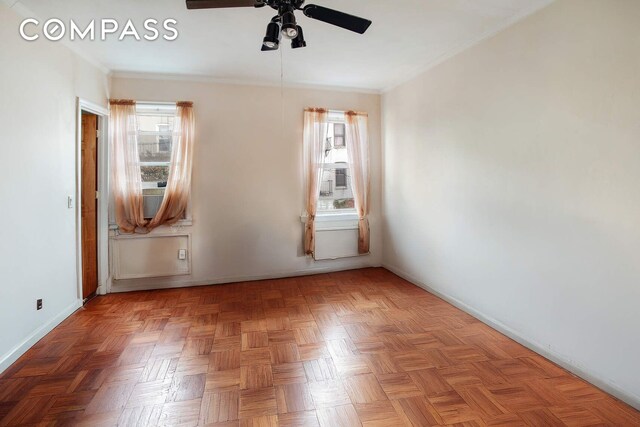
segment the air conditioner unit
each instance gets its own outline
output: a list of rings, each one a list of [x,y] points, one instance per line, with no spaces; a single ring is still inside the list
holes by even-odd
[[[164,195],[143,195],[143,212],[145,218],[153,218],[157,212],[162,202]]]

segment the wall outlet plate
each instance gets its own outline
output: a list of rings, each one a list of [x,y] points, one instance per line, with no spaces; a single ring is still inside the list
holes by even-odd
[[[36,304],[36,308],[37,310],[41,310],[43,307],[43,301],[42,299],[38,299]]]
[[[186,249],[180,249],[178,252],[178,259],[181,260],[186,260],[187,254],[187,253]]]

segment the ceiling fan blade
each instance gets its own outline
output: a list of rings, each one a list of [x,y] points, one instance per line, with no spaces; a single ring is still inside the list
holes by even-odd
[[[370,20],[362,18],[324,7],[311,4],[304,7],[303,12],[307,17],[331,24],[360,34],[364,34],[372,23]]]
[[[261,3],[261,1],[251,0],[186,0],[187,9],[197,9],[220,8],[247,7],[255,7],[257,3]]]

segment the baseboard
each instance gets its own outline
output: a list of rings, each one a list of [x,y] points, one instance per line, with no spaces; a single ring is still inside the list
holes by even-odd
[[[415,277],[396,267],[387,263],[383,263],[383,267],[397,275],[444,300],[467,313],[524,346],[548,359],[586,381],[635,408],[640,410],[640,397],[632,393],[625,391],[612,382],[588,370],[588,368],[579,366],[574,362],[555,352],[548,347],[541,344],[522,335],[508,326],[477,310],[471,306],[457,299],[439,291],[424,283]]]
[[[234,283],[287,278],[313,275],[367,268],[371,268],[382,267],[377,263],[374,264],[367,263],[337,267],[327,266],[297,270],[284,271],[258,275],[227,276],[208,279],[194,280],[182,280],[175,278],[164,282],[160,279],[153,280],[153,283],[122,283],[112,282],[109,291],[111,293],[129,292],[136,291],[205,286]]]
[[[79,299],[62,311],[48,322],[35,331],[18,345],[0,358],[0,374],[5,370],[36,343],[51,331],[79,308],[82,307],[82,301]]]

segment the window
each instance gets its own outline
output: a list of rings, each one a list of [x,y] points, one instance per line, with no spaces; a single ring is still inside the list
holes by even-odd
[[[176,111],[175,104],[150,104],[138,103],[136,107],[137,121],[138,126],[137,133],[138,148],[140,159],[143,193],[143,208],[145,220],[153,218],[158,210],[163,200],[171,162],[171,152],[173,136],[173,127]]]
[[[347,169],[343,168],[341,169],[337,169],[335,170],[336,180],[336,187],[339,188],[346,188],[347,186]]]
[[[351,189],[350,180],[351,173],[348,161],[348,151],[345,142],[345,125],[343,113],[332,112],[329,116],[329,123],[325,147],[324,169],[320,189],[318,204],[318,211],[320,214],[325,213],[349,212],[355,209],[354,197]]]
[[[345,140],[345,124],[343,123],[334,123],[333,125],[334,139],[334,147],[337,148],[342,148],[346,147]]]

